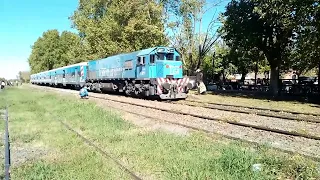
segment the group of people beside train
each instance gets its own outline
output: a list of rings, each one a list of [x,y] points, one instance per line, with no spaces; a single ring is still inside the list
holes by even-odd
[[[0,81],[0,89],[3,89],[7,86],[14,86],[14,85],[18,86],[19,84],[18,80],[17,82],[16,80],[14,84],[12,81],[6,81],[8,82],[2,81]]]

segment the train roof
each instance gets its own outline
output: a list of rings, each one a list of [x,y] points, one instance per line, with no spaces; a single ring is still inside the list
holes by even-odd
[[[155,50],[158,49],[162,48],[173,49],[179,53],[176,48],[172,47],[164,46],[156,46],[158,47],[153,47],[136,51],[132,52],[122,53],[110,56],[105,58],[93,60],[89,60],[91,61],[95,61],[110,58],[118,56],[124,56],[128,55],[135,54],[138,56],[145,55],[149,54]],[[83,65],[88,65],[88,63],[89,61],[85,62],[83,62],[66,66],[57,68],[50,70],[42,72],[40,72],[32,75],[36,75],[42,73],[50,72],[59,70],[72,67]]]
[[[87,62],[83,62],[79,63],[70,65],[57,68],[46,71],[41,72],[34,74],[31,75],[37,75],[38,74],[50,72],[59,70],[68,68],[77,66],[86,65],[89,63]]]
[[[83,62],[79,63],[66,66],[61,67],[47,71],[49,72],[63,69],[77,66],[86,65],[89,63],[87,62]]]
[[[113,58],[119,56],[136,55],[138,56],[151,54],[154,50],[164,48],[169,49],[173,49],[179,53],[180,54],[177,50],[177,49],[173,47],[161,46],[156,46],[158,47],[153,47],[146,49],[144,49],[136,51],[130,52],[126,52],[118,54],[117,54],[103,58],[99,59],[91,60],[88,62],[93,61],[97,61],[105,59]]]

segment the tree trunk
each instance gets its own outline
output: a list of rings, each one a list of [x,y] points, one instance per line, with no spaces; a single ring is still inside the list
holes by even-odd
[[[240,81],[244,84],[245,79],[247,72],[242,72],[241,80]]]
[[[318,92],[320,95],[320,82],[319,84],[320,78],[320,60],[318,63],[318,79],[317,77],[318,85]]]
[[[255,68],[255,88],[257,88],[257,78],[258,68],[258,64],[256,61]]]
[[[273,95],[278,95],[279,85],[279,67],[274,65],[271,65],[271,70],[270,85],[270,90]]]
[[[199,52],[197,64],[196,69],[199,69],[201,65],[202,60],[201,51],[201,45],[199,45]]]

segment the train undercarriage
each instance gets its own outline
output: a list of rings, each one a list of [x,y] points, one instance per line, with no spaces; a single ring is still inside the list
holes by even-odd
[[[114,80],[88,81],[85,85],[89,91],[100,92],[110,92],[121,93],[131,97],[150,97],[164,99],[186,99],[188,91],[188,87],[177,83],[169,83],[167,82],[159,84],[156,79],[138,80],[130,79],[125,80]]]

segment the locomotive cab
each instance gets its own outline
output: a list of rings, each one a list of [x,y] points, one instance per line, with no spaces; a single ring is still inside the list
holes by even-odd
[[[152,73],[152,76],[156,78],[157,82],[157,91],[161,99],[171,99],[186,98],[188,90],[188,78],[183,76],[182,62],[180,59],[180,55],[174,48],[158,47],[154,52],[150,54],[150,73]]]

